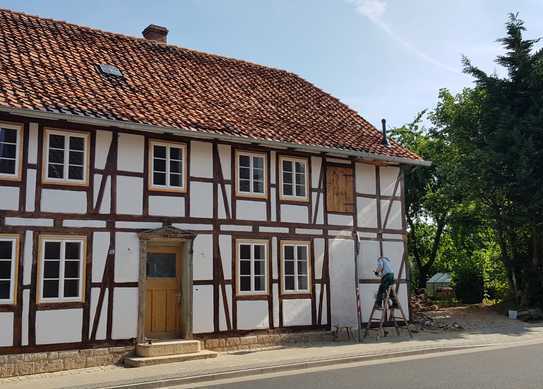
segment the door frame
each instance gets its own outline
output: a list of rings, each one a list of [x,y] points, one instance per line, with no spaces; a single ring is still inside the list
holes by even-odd
[[[142,232],[138,234],[140,242],[139,275],[138,290],[138,311],[137,342],[143,342],[146,340],[145,335],[145,303],[146,281],[146,267],[148,250],[149,246],[158,246],[161,244],[181,247],[181,307],[180,312],[181,318],[180,339],[192,339],[193,316],[193,242],[195,234],[175,228],[171,226],[167,226],[159,229]]]

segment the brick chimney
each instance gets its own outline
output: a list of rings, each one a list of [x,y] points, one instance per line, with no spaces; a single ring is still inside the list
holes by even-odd
[[[149,26],[145,28],[142,32],[142,34],[145,39],[154,41],[162,43],[167,43],[167,39],[168,29],[164,27],[152,24],[149,25]]]

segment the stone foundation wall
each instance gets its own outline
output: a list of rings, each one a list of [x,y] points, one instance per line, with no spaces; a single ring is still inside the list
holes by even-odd
[[[263,334],[242,336],[201,339],[202,343],[202,347],[208,350],[223,352],[242,350],[246,350],[277,346],[296,343],[326,342],[334,340],[332,332],[321,332],[291,333]]]
[[[0,378],[52,372],[91,367],[104,366],[122,363],[124,357],[134,351],[134,346],[128,346],[126,347],[117,347],[63,351],[18,354],[0,355]]]

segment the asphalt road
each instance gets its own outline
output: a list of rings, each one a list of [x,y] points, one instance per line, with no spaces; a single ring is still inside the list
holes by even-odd
[[[471,388],[484,389],[490,388],[495,389],[513,388],[517,389],[532,388],[543,389],[543,344],[492,350],[450,355],[436,356],[429,358],[416,358],[400,361],[384,361],[380,364],[342,368],[336,368],[292,375],[278,374],[272,377],[239,382],[232,382],[214,386],[206,386],[212,388],[256,388],[260,389],[273,388],[314,388],[413,389],[435,388],[446,389],[450,388],[459,389]]]

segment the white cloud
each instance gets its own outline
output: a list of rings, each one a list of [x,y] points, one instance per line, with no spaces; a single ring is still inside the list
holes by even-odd
[[[373,23],[384,31],[388,36],[424,61],[447,71],[457,74],[463,74],[460,70],[443,63],[437,59],[431,56],[408,41],[396,33],[383,19],[385,13],[387,8],[387,4],[386,0],[346,0],[354,6],[357,12],[366,17]]]

